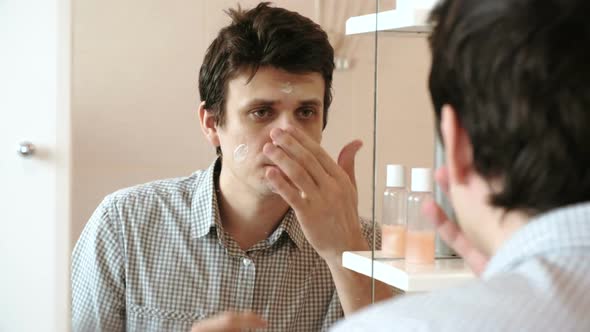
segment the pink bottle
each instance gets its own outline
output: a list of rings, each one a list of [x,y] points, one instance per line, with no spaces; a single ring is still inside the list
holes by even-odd
[[[382,251],[389,256],[404,258],[405,253],[406,239],[406,211],[407,191],[405,187],[405,171],[403,165],[387,165],[386,186],[383,197],[382,216]]]
[[[408,197],[407,204],[407,218],[408,228],[406,240],[406,262],[414,264],[433,264],[435,256],[435,235],[434,226],[430,221],[426,219],[422,212],[422,205],[425,200],[432,199],[432,191],[433,187],[432,174],[432,170],[428,168],[413,168],[411,171],[411,192]]]

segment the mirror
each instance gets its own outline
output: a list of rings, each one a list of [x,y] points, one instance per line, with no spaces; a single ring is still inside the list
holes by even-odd
[[[90,216],[104,196],[119,189],[159,179],[187,176],[199,169],[206,169],[215,160],[215,151],[200,131],[198,113],[198,72],[207,48],[221,27],[230,23],[224,9],[235,8],[238,2],[243,8],[253,8],[260,1],[168,1],[81,1],[73,7],[72,124],[73,135],[72,220],[72,241],[78,239]],[[329,113],[327,126],[323,133],[322,145],[335,160],[342,147],[353,139],[358,138],[365,142],[356,159],[356,173],[360,216],[379,221],[385,178],[385,165],[389,163],[429,167],[432,163],[433,139],[431,109],[425,83],[428,67],[428,53],[425,39],[393,36],[384,32],[345,36],[345,23],[349,17],[373,13],[377,9],[395,6],[394,1],[376,0],[276,0],[274,5],[298,12],[318,22],[328,34],[336,54],[333,87],[333,101]],[[208,311],[196,315],[208,316]]]
[[[253,8],[260,1],[186,1],[182,2],[140,1],[94,1],[78,2],[73,8],[73,75],[72,126],[73,130],[72,239],[77,240],[94,210],[105,196],[120,189],[155,180],[188,176],[197,170],[208,168],[215,159],[215,150],[203,135],[199,123],[198,73],[207,48],[220,29],[230,22],[224,10],[236,7],[237,2],[244,8]],[[373,178],[374,60],[373,39],[366,36],[344,36],[344,28],[347,17],[374,12],[374,0],[323,0],[313,1],[285,0],[273,2],[277,6],[295,11],[318,22],[326,31],[335,50],[336,62],[333,84],[333,102],[330,108],[327,126],[323,133],[322,145],[335,160],[345,144],[357,137],[366,143],[357,157],[356,169],[359,198],[359,215],[371,217],[373,205]],[[234,301],[234,293],[217,288],[227,284],[213,282],[208,289],[214,289],[213,296],[201,293],[187,297],[189,287],[170,294],[178,305],[163,305],[149,296],[137,298],[133,308],[127,308],[141,316],[145,309],[165,318],[170,311],[177,318],[165,324],[173,324],[206,318],[215,314],[221,300],[215,296],[226,294]],[[307,275],[295,271],[286,277],[305,286]],[[235,309],[247,307],[248,295],[239,293]],[[330,303],[310,309],[310,315],[320,315]],[[127,288],[142,283],[126,275]],[[161,275],[157,283],[166,284],[179,281],[168,280],[168,275]],[[177,303],[191,300],[190,311]],[[178,265],[183,267],[184,254],[175,258]],[[157,325],[173,331],[178,325]],[[252,266],[250,261],[243,259],[244,266]],[[266,294],[269,300],[275,301],[273,294]],[[306,268],[313,266],[315,261],[310,261]]]

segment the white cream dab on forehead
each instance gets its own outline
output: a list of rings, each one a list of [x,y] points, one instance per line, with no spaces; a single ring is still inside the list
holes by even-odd
[[[288,94],[292,93],[293,89],[292,83],[291,82],[287,82],[282,84],[280,90],[285,93]]]
[[[246,159],[248,152],[248,146],[245,144],[240,144],[234,151],[233,155],[234,159],[234,161],[239,162],[243,161]]]

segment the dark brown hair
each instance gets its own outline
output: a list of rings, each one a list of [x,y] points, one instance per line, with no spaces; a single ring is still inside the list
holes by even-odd
[[[442,106],[448,104],[453,106],[472,143],[475,170],[485,178],[501,182],[501,189],[493,192],[490,198],[491,203],[506,210],[521,210],[533,215],[561,206],[590,200],[590,19],[590,0],[446,0],[439,3],[432,13],[431,19],[434,29],[430,39],[432,62],[429,85],[436,115],[439,120]]]
[[[325,82],[323,128],[327,122],[327,112],[332,100],[331,86],[334,68],[334,52],[327,35],[318,24],[300,14],[281,8],[272,7],[264,1],[251,10],[231,9],[226,11],[233,21],[230,25],[222,29],[207,50],[199,75],[199,91],[201,100],[205,102],[205,109],[215,115],[217,125],[223,126],[225,118],[225,102],[227,83],[241,71],[251,69],[251,79],[259,67],[269,66],[295,73],[303,73],[316,72],[321,74]]]

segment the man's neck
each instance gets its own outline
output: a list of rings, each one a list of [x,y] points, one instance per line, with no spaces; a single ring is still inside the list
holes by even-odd
[[[504,243],[505,243],[519,230],[526,225],[530,218],[530,216],[520,211],[516,211],[506,212],[500,209],[495,209],[493,219],[494,229],[491,233],[494,234],[488,238],[488,246],[487,250],[490,256],[494,256]]]
[[[287,204],[280,196],[275,194],[269,195],[263,195],[253,192],[252,189],[244,185],[243,182],[234,180],[227,174],[220,174],[218,184],[217,199],[220,213],[221,221],[225,231],[234,239],[243,250],[247,250],[257,243],[268,238],[279,225],[289,208]]]

